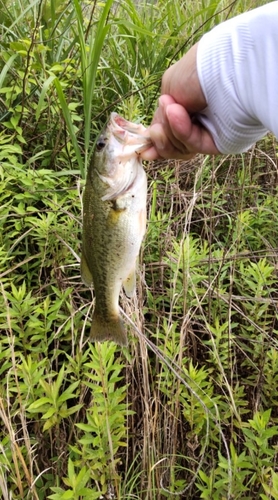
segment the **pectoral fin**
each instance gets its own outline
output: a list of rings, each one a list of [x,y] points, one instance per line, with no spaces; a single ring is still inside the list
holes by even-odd
[[[82,251],[81,260],[81,277],[84,284],[89,287],[92,285],[93,280],[92,275],[90,271],[88,266],[87,261]]]
[[[126,295],[130,298],[134,295],[136,287],[136,278],[135,267],[123,283],[123,287]]]

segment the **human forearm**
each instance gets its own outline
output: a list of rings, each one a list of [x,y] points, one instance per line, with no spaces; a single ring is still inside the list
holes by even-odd
[[[278,39],[278,1],[271,3],[223,23],[204,36],[182,59],[167,70],[163,76],[161,90],[162,96],[149,131],[155,145],[146,155],[146,159],[152,159],[160,156],[166,158],[188,158],[197,152],[209,154],[242,152],[247,149],[269,130],[278,135],[278,59],[277,55]]]

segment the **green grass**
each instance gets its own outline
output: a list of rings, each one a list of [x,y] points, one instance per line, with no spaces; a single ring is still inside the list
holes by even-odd
[[[133,301],[121,296],[121,303],[129,329],[129,348],[120,349],[112,343],[90,345],[88,338],[93,304],[92,294],[81,282],[80,272],[82,195],[85,175],[97,135],[113,109],[128,118],[150,124],[164,69],[207,30],[222,20],[257,4],[237,1],[229,6],[224,2],[131,2],[26,1],[0,1],[0,230],[0,499],[71,500],[102,498],[158,500],[171,499],[255,500],[278,499],[277,441],[278,429],[277,242],[278,238],[277,145],[270,136],[245,155],[220,158],[199,157],[191,162],[168,161],[145,165],[148,176],[148,229],[139,262],[137,296]]]

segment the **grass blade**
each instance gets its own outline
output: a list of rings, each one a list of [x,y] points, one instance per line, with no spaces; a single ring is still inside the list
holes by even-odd
[[[82,73],[83,75],[83,89],[84,109],[85,131],[85,171],[87,170],[87,166],[89,155],[89,150],[92,114],[92,104],[95,87],[95,82],[98,65],[104,41],[107,35],[110,26],[106,24],[109,12],[114,0],[108,0],[103,7],[97,26],[95,34],[92,32],[90,36],[88,48],[86,45],[84,21],[79,0],[74,0],[74,3],[78,28],[78,34],[80,49]]]
[[[76,156],[82,178],[86,177],[85,176],[84,166],[80,151],[80,149],[76,138],[76,134],[73,125],[68,107],[63,90],[57,77],[54,82],[56,88],[60,103],[66,123],[67,127],[73,146]]]

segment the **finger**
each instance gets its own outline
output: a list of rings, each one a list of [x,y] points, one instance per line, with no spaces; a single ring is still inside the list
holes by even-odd
[[[152,120],[152,124],[157,123],[164,123],[166,117],[165,112],[167,106],[176,102],[170,95],[161,95],[158,100],[158,107],[155,112]]]
[[[218,154],[219,152],[215,145],[211,135],[199,122],[194,122],[183,107],[177,104],[174,104],[167,106],[165,112],[167,116],[168,126],[171,130],[171,135],[175,138],[171,141],[175,144],[182,144],[187,151],[191,153]]]
[[[162,125],[157,123],[151,126],[150,131],[150,135],[159,156],[166,159],[180,159],[178,158],[188,159],[192,157],[192,152],[188,151],[185,144],[183,144],[176,140],[175,145],[169,138],[168,134],[165,133],[165,129]]]
[[[153,146],[148,149],[144,151],[140,154],[140,157],[143,159],[141,160],[151,161],[156,160],[160,158],[162,158],[159,154],[155,146]]]
[[[159,109],[157,115],[151,128],[151,137],[160,155],[165,156],[167,150],[167,157],[169,155],[178,154],[183,155],[191,153],[188,149],[186,142],[191,133],[192,125],[190,116],[183,107],[175,102],[171,96],[164,95],[159,98]],[[178,134],[175,134],[175,127],[178,127]],[[167,113],[169,109],[171,113]],[[169,120],[169,116],[171,120],[171,124]]]
[[[159,106],[155,113],[152,123],[151,127],[153,135],[153,139],[155,142],[155,146],[160,150],[171,150],[175,149],[179,150],[181,154],[185,154],[185,146],[182,142],[178,140],[172,132],[167,115],[167,110],[169,106],[176,105],[177,109],[179,109],[179,105],[177,105],[172,97],[168,95],[163,95],[158,99]],[[191,121],[188,116],[187,122],[189,127],[191,127]],[[154,125],[157,127],[153,129]],[[163,153],[165,156],[165,151]]]

